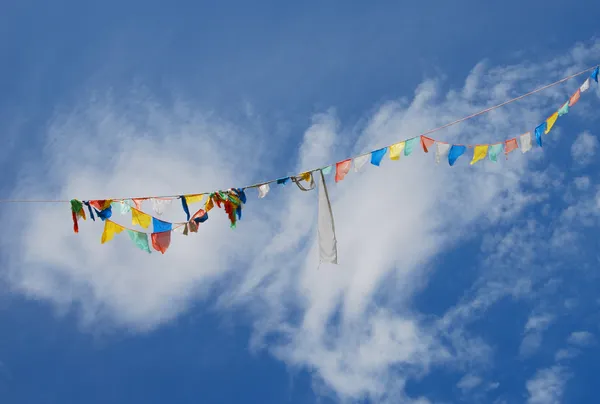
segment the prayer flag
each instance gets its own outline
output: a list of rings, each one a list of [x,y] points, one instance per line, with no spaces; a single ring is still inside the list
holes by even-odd
[[[464,154],[466,150],[466,146],[462,145],[452,145],[448,153],[448,161],[450,166],[454,165],[458,158]]]
[[[152,218],[153,226],[153,232],[156,233],[171,231],[172,229],[172,223],[167,222],[160,220],[156,218]]]
[[[89,202],[90,201],[84,201],[83,203],[87,206],[89,214],[92,220],[95,221],[95,217],[93,213],[93,210]]]
[[[85,212],[83,208],[83,203],[73,198],[70,202],[71,206],[74,233],[79,233],[78,220],[80,217],[86,220]]]
[[[351,167],[352,159],[348,159],[343,161],[336,163],[336,169],[335,182],[338,182],[343,180],[346,175],[349,171]]]
[[[148,238],[146,233],[129,230],[127,230],[128,234],[130,238],[138,248],[149,253],[151,253],[151,251],[149,247]]]
[[[414,145],[420,140],[416,137],[411,139],[406,140],[406,145],[404,149],[404,155],[407,156],[411,155],[414,148]]]
[[[161,252],[163,254],[166,252],[170,245],[171,237],[171,231],[165,231],[167,232],[153,233],[151,234],[152,244],[153,248],[157,251]]]
[[[331,164],[330,166],[326,167],[322,170],[322,172],[324,175],[328,175],[331,174],[333,166],[332,168]]]
[[[180,196],[181,201],[182,205],[182,209],[183,209],[186,215],[186,220],[189,221],[190,219],[190,214],[189,207],[187,202],[187,198],[184,196]]]
[[[390,159],[393,160],[399,160],[400,158],[401,153],[406,150],[405,147],[406,143],[403,141],[390,146],[389,155]]]
[[[580,87],[580,92],[582,93],[586,91],[590,88],[590,78],[589,78],[584,81],[584,82]]]
[[[600,68],[598,65],[594,70],[591,75],[592,79],[598,83],[598,78],[600,70]]]
[[[476,163],[476,162],[483,159],[487,156],[489,145],[476,145],[474,149],[474,154],[472,160],[469,165],[472,165]]]
[[[277,184],[284,185],[289,181],[289,177],[284,177],[286,178],[281,178],[276,181]]]
[[[371,153],[371,164],[379,167],[382,160],[387,151],[387,147],[384,147],[384,148],[376,150]]]
[[[570,107],[576,104],[580,98],[580,94],[581,94],[580,90],[578,89],[571,97],[569,101],[569,105]]]
[[[138,225],[144,228],[148,228],[149,227],[152,220],[151,216],[141,211],[136,209],[132,209],[131,211],[132,215],[132,225]]]
[[[547,127],[547,122],[544,122],[536,127],[535,130],[535,134],[536,140],[539,146],[541,147],[542,145],[542,136],[545,132]]]
[[[101,239],[101,243],[103,244],[113,239],[115,235],[121,233],[125,228],[109,220],[106,220],[105,223],[104,230]]]
[[[145,199],[133,198],[132,200],[134,204],[136,209],[141,210],[142,210],[142,204],[144,200]]]
[[[99,218],[103,221],[104,221],[112,217],[112,206],[109,204],[106,208],[100,211],[96,210],[96,213]]]
[[[558,117],[558,112],[556,112],[551,115],[551,116],[547,118],[546,123],[546,128],[544,133],[547,134],[548,134],[554,125]]]
[[[307,182],[310,182],[312,177],[312,176],[311,172],[306,172],[301,174],[300,175],[301,179],[302,179]]]
[[[440,164],[441,158],[441,157],[445,156],[448,152],[451,146],[447,143],[443,143],[437,142],[436,145],[436,156],[435,154],[436,163]]]
[[[503,148],[503,144],[494,144],[490,146],[489,153],[489,159],[494,162],[497,162],[497,156],[501,153]]]
[[[561,116],[566,115],[569,111],[569,102],[567,101],[558,111],[558,116]]]
[[[259,198],[263,198],[269,193],[270,189],[270,188],[269,184],[263,184],[258,187],[258,196]]]
[[[335,228],[333,215],[325,179],[322,170],[319,174],[318,184],[319,188],[318,193],[318,229],[319,251],[320,261],[326,263],[337,264],[337,241],[335,233]]]
[[[204,194],[196,194],[194,195],[186,195],[185,198],[186,202],[188,205],[188,206],[192,204],[201,202],[203,200],[204,196]]]
[[[525,153],[532,149],[532,141],[531,132],[527,132],[527,133],[521,135],[520,138],[521,149],[522,153]]]
[[[152,198],[153,210],[157,216],[162,216],[166,210],[167,207],[172,203],[171,199]]]
[[[518,149],[518,145],[516,137],[505,141],[505,145],[504,150],[506,158],[508,158],[508,154],[514,150]]]
[[[354,170],[355,172],[359,172],[364,166],[366,164],[370,157],[369,155],[363,155],[355,158],[354,159]]]
[[[428,137],[422,135],[420,138],[422,147],[425,153],[428,153],[429,149],[430,148],[434,145],[435,141],[435,140]]]

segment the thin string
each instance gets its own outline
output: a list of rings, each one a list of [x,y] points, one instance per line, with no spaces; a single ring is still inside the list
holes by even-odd
[[[544,90],[557,85],[595,69],[598,66],[593,66],[549,84],[543,86],[524,94],[501,103],[481,110],[477,112],[435,128],[426,131],[416,136],[404,140],[407,140],[422,136],[425,136],[449,127],[484,114]],[[22,200],[0,199],[0,203],[68,203],[71,201],[65,200]],[[151,199],[178,199],[180,195],[164,195],[162,196],[152,196],[121,198],[111,198],[112,201],[122,201],[130,199],[146,200]],[[261,182],[243,187],[244,190],[258,187],[262,185],[275,183],[280,178]],[[306,172],[312,172],[325,169],[331,166],[331,164],[325,166],[305,171]],[[372,152],[367,152],[341,161],[369,155]],[[203,193],[196,193],[193,195],[205,195],[210,194],[208,191]],[[391,146],[391,144],[386,146],[381,147],[376,150]]]

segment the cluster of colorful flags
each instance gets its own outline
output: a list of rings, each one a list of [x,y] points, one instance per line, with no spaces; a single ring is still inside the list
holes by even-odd
[[[313,173],[318,175],[319,194],[318,219],[320,257],[322,262],[337,263],[337,244],[332,212],[325,177],[335,169],[335,182],[342,181],[352,168],[358,172],[368,163],[379,167],[387,153],[390,160],[399,160],[402,155],[409,156],[420,146],[426,154],[435,147],[435,159],[437,163],[446,158],[451,167],[469,149],[474,149],[470,165],[487,158],[495,162],[503,152],[507,159],[509,153],[520,148],[524,154],[533,148],[533,137],[537,145],[542,147],[542,137],[551,131],[559,117],[567,114],[570,108],[579,101],[581,94],[589,90],[592,82],[598,83],[599,67],[595,67],[591,74],[570,98],[555,112],[531,132],[498,143],[469,145],[445,143],[423,135],[411,138],[359,156],[341,161],[329,166],[308,171],[295,176],[282,178],[256,185],[205,194],[88,201],[71,200],[71,207],[74,231],[79,232],[79,219],[86,220],[85,207],[91,219],[95,221],[95,215],[104,222],[104,229],[101,239],[102,244],[108,242],[125,230],[135,245],[143,251],[151,252],[150,245],[155,250],[164,254],[170,246],[172,232],[177,231],[184,235],[197,231],[200,224],[208,220],[208,213],[216,206],[224,210],[230,222],[231,228],[235,228],[238,220],[242,218],[242,209],[247,200],[245,190],[257,187],[259,198],[263,198],[270,192],[270,184],[274,183],[284,185],[291,181],[303,191],[310,191],[316,187]],[[177,199],[181,201],[182,208],[186,216],[186,222],[171,223],[159,219],[167,206]],[[131,214],[131,225],[146,229],[152,225],[152,233],[129,228],[113,221],[113,210],[117,210],[122,214]],[[146,201],[151,201],[155,217],[142,211],[142,204]],[[206,197],[204,207],[191,214],[189,206],[201,202]]]

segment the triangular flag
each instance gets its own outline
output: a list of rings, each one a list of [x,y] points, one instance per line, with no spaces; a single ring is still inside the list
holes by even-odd
[[[270,189],[270,188],[269,184],[263,184],[258,187],[258,196],[259,198],[263,198],[269,193]]]
[[[106,220],[105,223],[104,231],[103,231],[101,239],[101,243],[103,244],[113,239],[115,235],[121,233],[125,228],[109,220]]]
[[[112,217],[112,206],[110,205],[104,209],[99,211],[100,210],[96,210],[97,215],[103,222],[111,217]]]
[[[354,159],[354,170],[355,172],[359,172],[369,160],[370,156],[368,155],[362,155],[355,158]]]
[[[152,218],[153,226],[153,232],[156,233],[164,232],[173,230],[172,229],[172,223],[167,222],[160,220],[156,218]]]
[[[497,162],[497,156],[502,152],[503,148],[503,144],[501,142],[500,144],[496,144],[490,145],[489,152],[489,159],[493,162]]]
[[[598,83],[598,79],[600,71],[600,67],[598,65],[594,70],[591,75],[592,79]]]
[[[436,163],[440,163],[442,157],[446,155],[450,149],[450,145],[447,143],[443,143],[437,142],[436,145],[436,156],[435,154]]]
[[[541,147],[542,145],[542,137],[543,133],[545,133],[547,125],[547,122],[543,122],[542,124],[538,125],[535,129],[535,134],[536,140],[539,146]]]
[[[487,155],[489,147],[489,145],[476,145],[474,149],[474,153],[471,163],[470,161],[470,165],[474,164],[478,161],[484,159]]]
[[[508,154],[514,150],[518,149],[518,145],[516,137],[505,141],[505,145],[504,150],[506,158],[508,158]]]
[[[142,210],[142,204],[144,200],[144,199],[137,198],[133,198],[132,200],[134,204],[136,209],[141,210]]]
[[[547,118],[546,123],[546,128],[544,133],[547,134],[548,134],[554,125],[558,117],[558,112],[556,112],[551,115],[551,116]]]
[[[148,238],[146,233],[129,230],[127,230],[128,234],[130,238],[135,244],[138,248],[149,253],[151,253],[151,251],[149,247]]]
[[[569,101],[569,106],[573,106],[574,105],[579,101],[581,92],[580,92],[579,88],[571,97]]]
[[[389,156],[391,160],[399,160],[400,158],[401,153],[405,150],[405,142],[403,141],[390,146],[389,152]]]
[[[90,205],[100,211],[108,209],[111,206],[112,200],[91,200],[93,201],[89,201]]]
[[[464,154],[466,150],[466,146],[462,145],[452,145],[448,153],[448,161],[450,166],[454,165],[458,158]]]
[[[561,116],[566,115],[569,111],[569,102],[567,101],[558,111],[558,116]]]
[[[429,149],[434,145],[435,141],[435,140],[428,137],[422,135],[420,138],[422,147],[425,153],[428,153]]]
[[[404,149],[404,155],[407,156],[411,155],[414,148],[414,146],[419,140],[420,139],[416,137],[411,139],[406,140],[406,145]]]
[[[330,164],[330,166],[328,166],[321,170],[324,175],[328,175],[331,174],[333,168]]]
[[[351,167],[352,159],[348,159],[343,161],[336,163],[336,169],[335,182],[338,182],[343,180],[345,176],[349,171]]]
[[[166,252],[170,245],[171,237],[171,231],[166,231],[168,232],[154,233],[151,234],[152,244],[153,248],[157,251],[161,252],[163,254]]]
[[[188,205],[188,206],[192,204],[201,202],[203,200],[204,196],[204,194],[196,194],[192,195],[185,195],[185,199]]]
[[[387,151],[387,147],[384,147],[384,148],[376,150],[372,152],[371,153],[371,164],[377,166],[379,166],[383,158]]]
[[[520,138],[521,149],[522,153],[525,153],[532,149],[532,141],[531,132],[527,132],[527,133],[521,135]]]
[[[590,83],[590,78],[589,78],[584,81],[584,82],[580,87],[580,92],[582,93],[588,90],[590,87],[591,81]]]
[[[166,210],[167,207],[172,203],[172,199],[166,199],[152,198],[153,210],[157,216],[162,216]]]
[[[136,209],[132,209],[131,211],[132,215],[132,225],[138,225],[144,228],[148,228],[149,227],[152,220],[152,217],[143,212]]]

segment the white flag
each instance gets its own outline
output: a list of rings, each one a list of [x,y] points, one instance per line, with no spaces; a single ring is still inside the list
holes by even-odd
[[[590,88],[590,78],[588,78],[580,87],[580,92],[582,93],[586,91]]]
[[[263,184],[258,187],[258,191],[259,193],[258,197],[260,198],[264,198],[268,193],[270,189],[270,188],[269,184]]]
[[[172,203],[172,199],[157,199],[153,198],[152,200],[153,210],[156,214],[158,217],[162,216],[168,206]]]
[[[354,159],[354,170],[355,172],[359,172],[365,164],[369,161],[370,157],[370,154],[366,154],[368,155],[359,156],[355,158]]]
[[[532,149],[532,141],[531,132],[528,132],[520,136],[521,149],[522,153],[525,153]]]
[[[450,148],[450,144],[446,143],[444,143],[436,142],[436,153],[435,155],[436,163],[439,164],[441,160],[441,158],[447,154]]]

